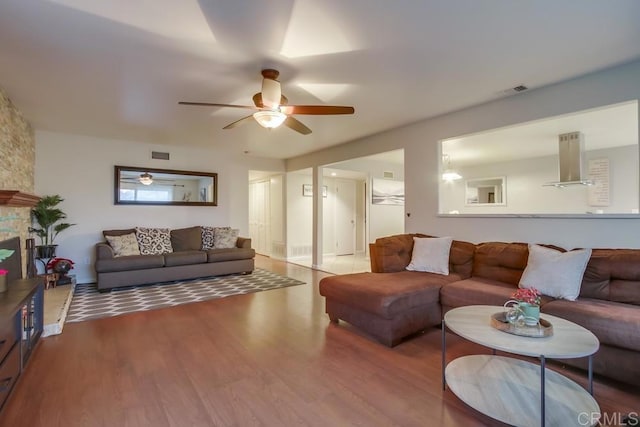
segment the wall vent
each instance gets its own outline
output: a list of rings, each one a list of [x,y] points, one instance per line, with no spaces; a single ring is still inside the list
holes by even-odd
[[[168,152],[162,152],[152,151],[151,156],[152,159],[166,160],[170,160],[170,153]]]
[[[383,171],[383,178],[386,179],[393,179],[394,177],[394,173],[390,171]]]
[[[286,255],[286,246],[284,242],[275,242],[275,240],[272,244],[271,257],[273,258],[284,259]]]

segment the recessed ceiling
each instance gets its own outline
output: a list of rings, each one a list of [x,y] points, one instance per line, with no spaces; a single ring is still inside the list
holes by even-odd
[[[289,158],[504,96],[504,90],[523,83],[532,89],[640,58],[640,3],[636,0],[581,0],[540,0],[536,1],[468,0],[388,2],[328,0],[320,2],[297,0],[158,0],[151,2],[84,0],[1,1],[0,5],[0,85],[36,129],[163,144],[206,146],[259,156]],[[221,127],[246,115],[242,110],[197,108],[177,105],[178,100],[248,104],[261,87],[260,69],[269,67],[280,69],[283,91],[292,104],[354,105],[356,112],[354,116],[296,116],[314,132],[306,137],[283,127],[269,132],[253,122],[227,131]]]

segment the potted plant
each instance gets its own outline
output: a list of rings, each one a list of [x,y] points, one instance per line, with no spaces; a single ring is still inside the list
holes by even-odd
[[[37,258],[51,258],[55,257],[56,245],[54,243],[55,239],[59,233],[74,225],[66,222],[60,222],[68,217],[62,210],[57,207],[63,200],[59,195],[52,195],[42,197],[31,211],[32,219],[32,223],[37,224],[38,227],[33,227],[29,229],[40,238],[41,245],[36,246]]]

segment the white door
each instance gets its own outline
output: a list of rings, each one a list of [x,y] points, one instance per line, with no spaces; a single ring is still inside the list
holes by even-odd
[[[269,181],[258,181],[249,184],[249,226],[250,236],[252,240],[252,247],[260,254],[270,256],[270,217],[269,194]]]
[[[355,181],[336,179],[335,214],[336,255],[350,255],[355,253],[356,209],[356,188]]]

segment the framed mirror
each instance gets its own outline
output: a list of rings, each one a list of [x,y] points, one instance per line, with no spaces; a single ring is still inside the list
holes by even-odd
[[[465,206],[489,206],[493,205],[498,206],[506,206],[506,177],[495,177],[471,179],[465,181]]]
[[[114,203],[122,205],[169,205],[192,206],[217,206],[217,173],[134,167],[124,166],[115,166],[114,179]]]

